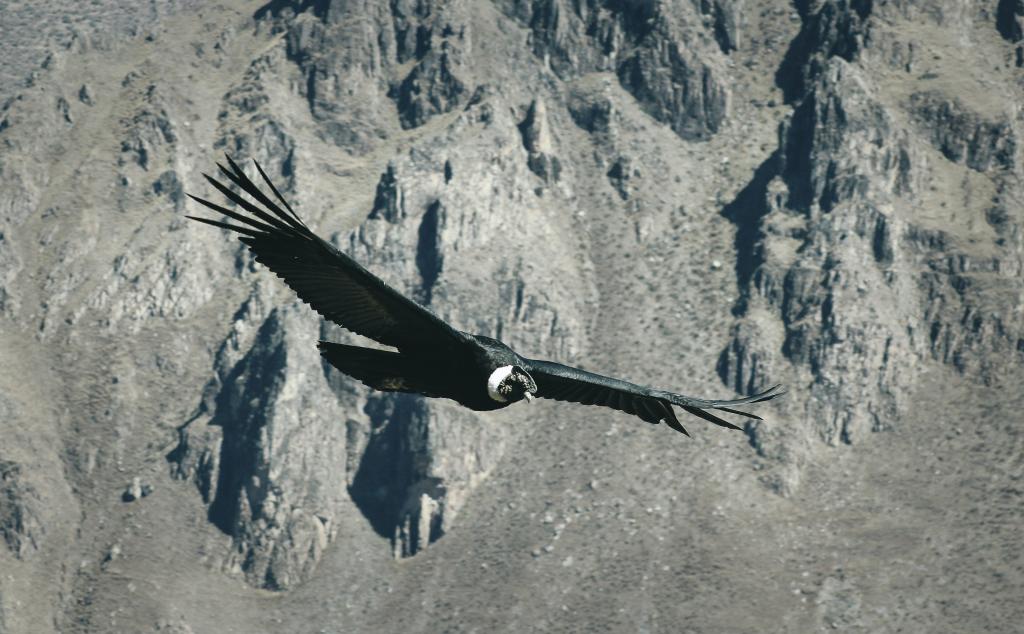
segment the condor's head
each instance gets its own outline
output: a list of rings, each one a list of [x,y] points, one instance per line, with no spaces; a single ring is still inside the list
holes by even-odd
[[[505,403],[516,402],[525,398],[528,402],[533,400],[533,395],[537,390],[537,386],[532,377],[524,370],[517,366],[508,365],[500,367],[493,371],[487,380],[487,388],[490,398],[498,402]]]

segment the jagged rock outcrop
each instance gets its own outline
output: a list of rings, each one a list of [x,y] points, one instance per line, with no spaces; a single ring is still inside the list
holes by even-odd
[[[763,310],[777,310],[785,327],[779,339],[750,331],[755,325],[740,326],[720,359],[719,372],[739,391],[759,384],[758,374],[770,366],[774,348],[809,374],[814,415],[805,409],[804,417],[821,439],[829,443],[850,442],[867,431],[884,429],[896,416],[904,378],[900,364],[911,359],[905,324],[913,323],[917,307],[906,300],[911,280],[893,275],[905,265],[891,243],[900,232],[900,221],[894,207],[901,196],[913,197],[920,188],[913,143],[872,96],[870,89],[856,68],[836,56],[824,67],[822,75],[780,131],[780,150],[764,170],[763,180],[750,186],[756,193],[739,198],[725,213],[747,214],[754,197],[760,198],[760,236],[739,235],[738,240],[752,240],[753,261],[739,263],[737,269],[748,290],[739,307],[741,315]],[[869,289],[886,295],[886,313],[856,311],[860,296]],[[765,441],[756,437],[752,441],[762,452]],[[790,472],[790,485],[795,484],[796,472]]]
[[[736,50],[740,47],[742,34],[742,23],[744,7],[744,0],[701,0],[699,8],[702,14],[711,21],[715,39],[723,53],[729,53]]]
[[[466,32],[464,26],[459,32],[443,39],[438,50],[432,49],[425,54],[393,91],[403,129],[421,126],[433,116],[451,111],[463,103],[469,96],[469,88],[459,76],[462,56],[467,54]],[[445,34],[452,28],[446,27]]]
[[[401,128],[418,128],[434,116],[452,111],[465,103],[473,93],[474,83],[465,60],[472,55],[471,13],[461,2],[418,2],[414,3],[320,2],[307,11],[307,3],[271,4],[256,14],[259,19],[274,18],[272,28],[285,31],[287,57],[295,63],[303,79],[294,87],[306,100],[323,138],[352,152],[365,152],[376,141],[393,133],[385,122],[397,118]]]
[[[47,178],[34,169],[37,164],[33,161],[20,161],[6,160],[0,152],[0,178],[5,182],[5,187],[0,188],[0,316],[17,318],[22,303],[18,291],[18,278],[24,266],[24,260],[15,241],[19,228],[35,208],[43,194]],[[5,135],[0,140],[8,149],[17,149],[17,144]],[[0,135],[8,120],[6,113],[0,120]],[[9,110],[10,104],[6,104],[4,110]],[[13,113],[16,118],[21,113]]]
[[[130,131],[130,137],[122,141],[123,160],[133,162],[144,170],[148,170],[152,162],[151,158],[157,147],[176,143],[177,139],[174,128],[165,110],[161,109],[156,111],[146,110],[139,112],[128,125]]]
[[[618,66],[617,73],[622,84],[640,103],[652,117],[667,124],[684,139],[692,140],[705,139],[717,132],[728,114],[729,93],[721,76],[723,72],[691,52],[692,48],[683,43],[692,32],[688,32],[665,16],[658,16],[655,27],[639,41],[636,50]]]
[[[126,255],[115,257],[111,271],[101,283],[88,305],[104,326],[110,329],[120,328],[135,333],[153,318],[182,320],[189,317],[213,296],[215,290],[208,282],[212,268],[204,264],[201,247],[182,239],[157,258],[142,258]]]
[[[1016,131],[1009,119],[990,122],[939,92],[914,93],[906,103],[893,104],[857,61],[871,45],[871,3],[828,2],[803,15],[804,24],[783,66],[791,83],[782,82],[796,103],[792,116],[780,129],[778,149],[724,213],[737,222],[737,273],[742,293],[736,312],[742,317],[719,361],[719,374],[739,391],[761,385],[758,377],[778,374],[780,356],[800,369],[811,396],[802,416],[814,435],[829,443],[853,443],[866,432],[890,429],[910,404],[904,398],[916,365],[933,357],[979,377],[1018,361],[1022,322],[1011,310],[985,311],[997,293],[1020,293],[1019,283],[1011,279],[1021,267],[1020,231],[1002,206],[984,198],[982,191],[1002,191],[1007,200],[1016,198]],[[757,453],[785,465],[783,471],[766,474],[765,481],[784,493],[798,484],[801,454],[815,451],[806,439],[768,430],[758,423],[747,428]],[[963,178],[962,203],[969,218],[965,231],[987,220],[1009,236],[962,240],[949,229],[935,230],[916,212],[922,204],[947,206],[935,198],[957,193],[946,184],[952,178]],[[962,170],[953,177],[946,160],[986,174],[979,179]],[[763,327],[765,311],[781,318],[782,331]],[[959,322],[947,323],[939,315],[961,315]],[[865,307],[861,299],[869,295],[878,302]],[[876,63],[886,63],[885,57],[872,55]],[[906,109],[894,117],[894,106]]]
[[[166,196],[172,203],[176,211],[182,211],[186,199],[184,188],[175,171],[171,170],[167,170],[162,173],[151,185],[153,193],[158,196]]]
[[[954,162],[964,163],[971,168],[983,172],[993,168],[1010,170],[1014,168],[1017,150],[1017,143],[1014,129],[1009,120],[988,121],[967,109],[958,99],[945,97],[941,92],[929,91],[912,94],[910,100],[910,109],[922,132],[945,157]]]
[[[175,475],[193,480],[209,505],[209,520],[234,538],[232,550],[224,559],[224,568],[242,571],[250,582],[269,589],[285,589],[310,575],[333,534],[346,484],[344,469],[333,467],[345,464],[344,414],[320,370],[315,341],[318,320],[299,304],[270,309],[265,316],[266,304],[257,295],[249,299],[237,318],[231,334],[218,355],[217,374],[196,417],[181,429],[179,447],[169,456]]]
[[[391,6],[396,44],[394,54],[397,64],[415,63],[404,78],[397,79],[390,92],[397,105],[399,118],[403,128],[419,127],[434,116],[452,111],[465,103],[473,92],[472,79],[467,60],[473,53],[470,9],[459,2],[395,2]]]
[[[610,183],[618,193],[622,200],[628,200],[633,187],[632,183],[633,179],[637,178],[641,175],[639,170],[629,156],[620,156],[614,161],[606,174]]]
[[[597,2],[569,3],[562,0],[547,0],[538,3],[506,2],[506,12],[531,27],[533,51],[561,78],[567,79],[595,71],[614,71],[623,87],[633,95],[649,115],[667,124],[685,140],[707,139],[718,130],[728,115],[729,93],[725,86],[726,74],[723,53],[733,49],[738,36],[732,2],[701,3],[700,10],[691,2],[650,3],[634,7],[613,5],[606,7]],[[714,16],[708,31],[701,10]]]
[[[558,181],[561,175],[561,163],[559,159],[551,154],[553,150],[553,143],[545,104],[541,98],[536,98],[531,103],[524,120],[519,126],[523,139],[523,145],[529,154],[528,165],[531,170],[548,183]]]
[[[362,7],[356,2],[346,6],[341,3],[324,3],[320,11],[302,13],[279,28],[286,29],[287,55],[298,67],[303,79],[294,87],[306,101],[313,117],[319,123],[318,134],[336,145],[358,151],[365,151],[375,139],[387,134],[380,123],[385,100],[386,80],[380,75],[387,54],[378,48],[389,41],[385,37],[379,45],[376,34],[385,32],[385,6],[379,3],[368,3]],[[362,97],[354,103],[344,97],[356,94]],[[328,11],[329,21],[322,11]],[[341,107],[347,100],[351,105]]]
[[[224,566],[242,570],[250,582],[271,589],[284,589],[309,576],[334,532],[339,514],[347,511],[345,491],[379,534],[391,539],[396,556],[411,556],[445,533],[470,492],[496,464],[508,442],[508,430],[487,425],[477,413],[412,395],[370,393],[351,378],[321,372],[308,308],[271,309],[261,290],[243,305],[215,363],[217,378],[209,386],[195,418],[182,428],[179,445],[169,456],[175,476],[195,481],[213,522],[233,537],[233,549]],[[557,358],[571,357],[581,346],[572,334],[584,321],[585,283],[551,285],[552,275],[571,280],[579,271],[541,271],[523,264],[525,254],[550,260],[565,251],[559,240],[552,240],[533,193],[530,155],[556,150],[541,121],[542,105],[526,130],[509,113],[493,109],[484,96],[440,133],[424,139],[408,157],[392,160],[381,175],[367,219],[346,239],[337,235],[345,251],[403,291],[466,330],[499,336],[513,344],[528,340],[530,350]],[[477,260],[495,237],[504,235],[503,257]],[[323,331],[332,340],[352,338],[330,326]],[[260,102],[246,116],[263,121]],[[259,93],[259,81],[250,75],[248,93]],[[250,148],[250,142],[226,141],[229,146]],[[495,305],[508,306],[508,314],[487,309]],[[456,153],[444,152],[459,142],[465,149]],[[328,473],[324,465],[348,465]]]
[[[870,18],[874,7],[874,0],[827,0],[823,2],[801,2],[795,3],[801,14],[801,30],[790,44],[785,58],[776,75],[776,81],[784,91],[787,101],[798,99],[810,89],[813,82],[831,58],[838,57],[850,62],[855,61],[863,48],[869,44],[872,34]]]
[[[373,208],[365,221],[350,237],[346,251],[374,270],[386,270],[396,286],[465,330],[501,337],[512,345],[527,344],[529,349],[558,358],[570,357],[581,348],[573,334],[584,321],[581,296],[559,292],[557,288],[585,288],[585,280],[569,286],[551,284],[551,272],[528,267],[515,253],[552,258],[560,251],[557,243],[543,243],[544,225],[529,219],[542,212],[522,196],[531,181],[528,162],[521,159],[521,145],[508,143],[520,133],[510,115],[492,110],[486,102],[462,114],[446,132],[430,139],[407,160],[391,161],[379,182]],[[471,490],[495,466],[508,440],[508,431],[488,425],[480,415],[446,403],[405,395],[369,394],[364,408],[370,420],[350,427],[350,443],[357,437],[362,461],[352,481],[353,497],[381,533],[393,538],[396,556],[410,556],[445,532]],[[480,140],[469,153],[450,155],[442,166],[435,157],[445,156],[442,149],[469,135]],[[503,257],[480,257],[494,237],[504,236]],[[507,306],[508,313],[487,311],[487,305]],[[471,274],[465,267],[467,258],[474,259]],[[454,283],[449,268],[457,270]]]
[[[833,58],[824,68],[816,84],[794,111],[792,117],[780,130],[779,170],[787,188],[789,201],[795,207],[828,213],[843,201],[908,196],[920,191],[920,183],[914,181],[912,147],[907,133],[899,128],[874,95],[866,77],[855,67],[838,58]]]
[[[0,402],[0,631],[360,631],[541,630],[752,631],[770,622],[786,629],[1009,631],[1021,622],[1019,561],[1020,381],[1024,368],[1024,193],[1020,144],[1021,7],[1017,0],[801,0],[791,4],[744,0],[629,2],[546,0],[277,0],[258,4],[173,2],[131,8],[102,0],[74,6],[12,3],[0,31]],[[374,391],[322,364],[314,342],[370,343],[320,320],[227,233],[182,218],[197,209],[184,193],[222,200],[201,178],[226,152],[250,171],[256,157],[310,227],[456,327],[499,337],[526,354],[709,398],[785,383],[789,395],[757,407],[743,437],[693,421],[690,440],[609,410],[545,402],[480,415],[445,401]],[[722,588],[752,598],[737,609]]]
[[[0,313],[14,313],[17,309],[18,304],[17,297],[8,290],[21,268],[23,264],[5,234],[0,233]]]
[[[27,557],[40,548],[45,531],[41,521],[38,506],[42,501],[33,487],[25,482],[21,466],[11,461],[0,459],[0,535],[9,551],[16,557],[20,559]]]
[[[1021,42],[1024,38],[1024,1],[1020,0],[998,0],[996,12],[996,26],[1001,36],[1006,40],[1013,43]]]
[[[567,106],[574,122],[581,128],[595,135],[606,136],[614,133],[615,106],[607,94],[607,86],[602,86],[595,89],[592,86],[579,87],[571,93]]]

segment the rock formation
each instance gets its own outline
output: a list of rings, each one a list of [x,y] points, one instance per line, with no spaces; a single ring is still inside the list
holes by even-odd
[[[1020,416],[1024,355],[1024,195],[1021,136],[1024,70],[1020,0],[895,0],[598,2],[554,0],[288,1],[232,1],[216,5],[175,2],[157,8],[14,6],[0,33],[8,63],[0,75],[0,611],[2,631],[429,631],[496,630],[749,631],[1009,630],[1019,622]],[[462,329],[500,338],[522,352],[697,395],[744,393],[783,381],[791,391],[738,434],[693,424],[691,442],[609,411],[541,402],[483,415],[445,401],[371,391],[320,362],[316,340],[368,344],[317,316],[225,233],[185,221],[189,193],[216,198],[202,177],[225,152],[241,163],[257,158],[311,227],[391,284]]]

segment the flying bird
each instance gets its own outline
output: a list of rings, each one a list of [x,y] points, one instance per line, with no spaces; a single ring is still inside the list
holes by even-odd
[[[313,233],[285,200],[257,162],[255,167],[274,199],[258,186],[227,156],[228,167],[218,164],[219,171],[249,199],[206,173],[204,177],[237,208],[231,209],[189,194],[193,200],[239,224],[192,216],[188,218],[240,234],[240,240],[253,252],[256,261],[268,267],[321,316],[353,332],[395,349],[391,351],[319,341],[320,354],[335,368],[377,390],[417,393],[429,397],[448,398],[476,411],[496,410],[536,397],[614,408],[653,424],[664,423],[676,431],[689,435],[674,413],[673,406],[724,428],[741,429],[714,412],[724,412],[760,420],[759,416],[733,408],[770,400],[784,393],[778,385],[748,397],[732,400],[706,400],[643,386],[550,361],[527,359],[494,338],[459,331],[424,307],[396,291],[344,253]]]

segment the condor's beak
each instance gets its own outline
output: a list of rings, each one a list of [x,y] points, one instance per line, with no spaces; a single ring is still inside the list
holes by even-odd
[[[534,398],[533,394],[529,392],[525,392],[524,395],[525,398],[528,403],[533,403],[531,402],[535,399]]]

